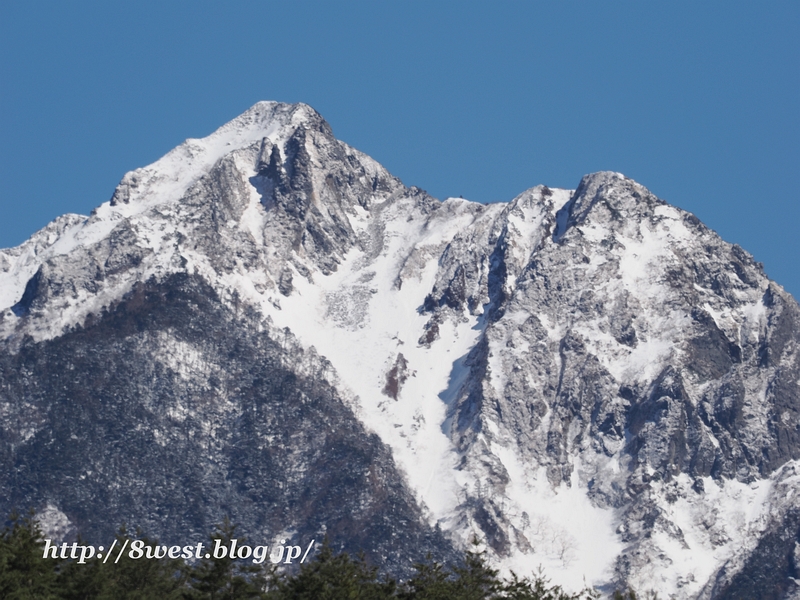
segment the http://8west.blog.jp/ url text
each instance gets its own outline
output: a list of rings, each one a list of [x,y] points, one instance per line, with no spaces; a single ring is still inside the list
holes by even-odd
[[[189,560],[198,559],[249,559],[256,564],[261,564],[268,560],[274,564],[292,564],[299,558],[299,563],[304,563],[313,547],[316,540],[311,541],[306,548],[296,545],[285,545],[285,540],[271,549],[266,545],[253,546],[239,545],[237,539],[233,539],[226,543],[219,539],[214,540],[213,548],[202,543],[184,546],[169,546],[149,545],[143,540],[125,540],[121,542],[115,539],[106,552],[105,546],[84,545],[73,543],[53,544],[50,539],[45,539],[43,558],[76,560],[78,564],[84,564],[89,560],[95,558],[105,563],[111,560],[116,564],[124,555],[133,560],[144,559],[180,558]]]

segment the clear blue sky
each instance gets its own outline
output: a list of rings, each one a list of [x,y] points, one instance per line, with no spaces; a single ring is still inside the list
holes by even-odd
[[[535,184],[574,188],[583,174],[599,170],[621,171],[666,200],[693,212],[729,241],[738,243],[765,264],[767,273],[800,298],[800,206],[796,182],[800,165],[800,2],[603,2],[599,1],[501,2],[310,2],[228,1],[46,2],[6,0],[0,8],[0,247],[17,245],[60,213],[88,211],[109,198],[123,173],[153,161],[188,137],[203,137],[259,100],[302,101],[314,106],[330,123],[336,136],[374,157],[408,185],[418,185],[437,197],[460,196],[484,202],[509,199]]]

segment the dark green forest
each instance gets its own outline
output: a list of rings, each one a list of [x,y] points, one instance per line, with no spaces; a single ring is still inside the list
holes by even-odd
[[[32,516],[13,514],[0,535],[0,598],[8,600],[316,600],[587,600],[600,598],[598,591],[587,589],[573,595],[550,583],[542,573],[527,577],[512,576],[505,578],[488,565],[477,541],[464,555],[460,565],[444,565],[430,557],[415,566],[414,574],[406,581],[399,581],[369,564],[363,556],[353,558],[345,553],[335,553],[326,540],[300,568],[282,571],[268,560],[259,565],[249,560],[203,558],[191,564],[181,558],[131,559],[126,551],[116,563],[92,558],[79,565],[78,560],[44,557],[45,541],[38,523]],[[226,545],[237,538],[236,527],[226,520],[209,536],[212,546],[217,539]],[[147,546],[156,547],[158,542],[139,535],[131,536],[122,528],[116,540],[119,544],[136,539],[144,540]],[[614,594],[618,600],[636,600],[632,592]]]

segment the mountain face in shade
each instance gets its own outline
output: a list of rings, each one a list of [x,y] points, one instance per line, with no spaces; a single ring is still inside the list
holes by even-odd
[[[171,543],[197,543],[227,514],[252,541],[301,543],[327,534],[337,547],[366,553],[400,576],[428,552],[448,560],[477,533],[497,565],[527,574],[541,564],[555,582],[578,588],[586,582],[608,591],[625,586],[674,598],[798,598],[800,571],[800,373],[798,304],[743,249],[725,242],[696,219],[615,172],[587,175],[573,191],[536,186],[507,203],[484,205],[461,199],[436,200],[417,188],[408,188],[373,160],[334,138],[329,125],[308,106],[263,102],[202,140],[188,140],[156,163],[125,175],[111,199],[87,217],[66,214],[16,248],[0,251],[0,462],[0,510],[33,506],[54,536],[75,536],[102,544],[122,522]]]

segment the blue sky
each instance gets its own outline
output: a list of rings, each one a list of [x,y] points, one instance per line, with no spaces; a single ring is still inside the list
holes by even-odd
[[[729,241],[736,242],[762,261],[768,274],[800,298],[800,235],[800,204],[795,180],[800,172],[800,8],[799,2],[422,2],[107,2],[8,2],[0,7],[0,247],[15,246],[62,212],[87,213],[109,198],[124,173],[155,160],[188,137],[203,137],[261,99],[312,104],[330,123],[336,136],[374,157],[408,185],[418,185],[437,197],[459,195],[482,202],[505,201],[537,183],[574,189],[583,174],[600,170],[617,170],[639,181],[665,200],[692,212]]]

